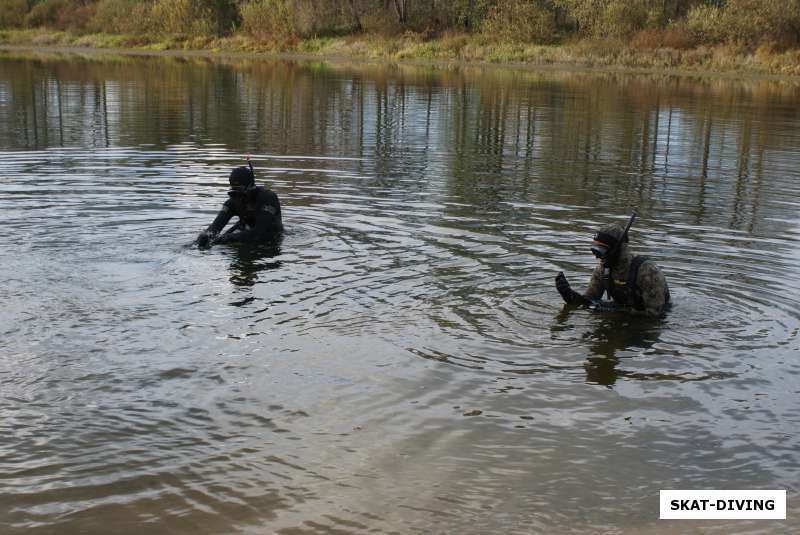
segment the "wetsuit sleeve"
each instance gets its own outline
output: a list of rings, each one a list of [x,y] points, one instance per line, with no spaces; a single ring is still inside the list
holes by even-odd
[[[226,201],[218,214],[212,223],[203,231],[199,234],[195,242],[200,248],[205,248],[209,247],[219,233],[225,226],[232,216],[233,212],[228,201]]]
[[[591,276],[588,287],[584,293],[585,297],[592,301],[599,301],[602,297],[604,292],[603,273],[603,269],[602,264],[598,263]]]
[[[590,308],[597,311],[606,312],[620,310],[619,305],[612,300],[602,300],[605,289],[603,268],[602,264],[598,263],[591,276],[590,281],[584,296],[591,303]]]
[[[230,201],[226,201],[214,220],[205,231],[214,236],[218,235],[230,220],[234,214],[230,205]]]
[[[653,262],[646,262],[641,267],[637,275],[637,284],[645,307],[644,312],[647,316],[656,317],[664,313],[667,303],[666,297],[668,294],[666,279],[660,269]]]

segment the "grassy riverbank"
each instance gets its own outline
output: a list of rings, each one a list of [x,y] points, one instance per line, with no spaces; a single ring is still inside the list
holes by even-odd
[[[784,76],[800,76],[800,0],[547,0],[453,0],[449,2],[412,2],[397,0],[0,0],[0,44],[40,47],[44,46],[160,50],[197,50],[217,52],[280,53],[387,61],[427,61],[569,66],[573,67]]]
[[[391,37],[366,34],[351,36],[306,39],[290,44],[267,44],[244,36],[222,37],[151,36],[143,35],[92,33],[77,33],[39,29],[0,31],[0,44],[29,47],[110,48],[155,51],[178,50],[194,50],[214,52],[281,53],[309,55],[324,58],[347,58],[394,61],[420,60],[424,61],[451,62],[569,66],[587,68],[595,67],[638,70],[655,70],[754,75],[800,76],[800,50],[777,52],[766,49],[749,50],[726,45],[680,49],[664,47],[642,48],[630,46],[620,40],[606,39],[582,40],[556,45],[493,42],[480,35],[449,33],[431,39],[414,31]]]

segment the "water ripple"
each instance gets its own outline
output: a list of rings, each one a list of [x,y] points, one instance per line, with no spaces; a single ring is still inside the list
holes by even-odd
[[[6,228],[0,239],[0,491],[0,523],[13,532],[90,532],[106,524],[134,533],[146,524],[163,533],[464,532],[659,532],[653,497],[658,488],[786,488],[796,494],[800,314],[798,310],[798,92],[788,86],[723,84],[574,74],[432,72],[260,63],[229,64],[130,60],[1,59],[0,79],[0,204]],[[675,307],[658,320],[563,309],[552,280],[561,269],[581,289],[594,265],[587,244],[598,226],[623,219],[632,207],[640,213],[630,238],[636,250],[657,260],[668,277]],[[226,174],[251,150],[258,178],[281,196],[287,230],[280,241],[263,247],[222,246],[199,252],[189,244],[216,214],[227,190]],[[758,525],[737,524],[735,530],[758,532]],[[714,525],[708,531],[730,532],[730,524]]]

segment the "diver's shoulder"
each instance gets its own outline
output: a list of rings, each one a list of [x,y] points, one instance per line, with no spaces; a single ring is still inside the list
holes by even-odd
[[[265,186],[261,185],[255,187],[257,194],[262,197],[267,198],[267,197],[272,198],[277,198],[277,194],[272,190]]]
[[[641,270],[650,271],[661,271],[661,269],[657,262],[654,258],[648,256],[644,256],[643,261],[641,265]]]
[[[666,280],[663,272],[657,263],[652,258],[646,257],[640,266],[637,276],[638,281],[655,280]]]

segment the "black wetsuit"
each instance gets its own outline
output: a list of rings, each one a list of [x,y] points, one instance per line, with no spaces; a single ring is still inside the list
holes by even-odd
[[[277,195],[272,191],[261,186],[250,188],[246,193],[233,195],[224,203],[222,208],[214,220],[204,232],[212,238],[214,243],[222,243],[238,241],[263,241],[271,237],[283,230],[280,205]],[[218,235],[233,216],[238,216],[239,221],[224,234]]]

